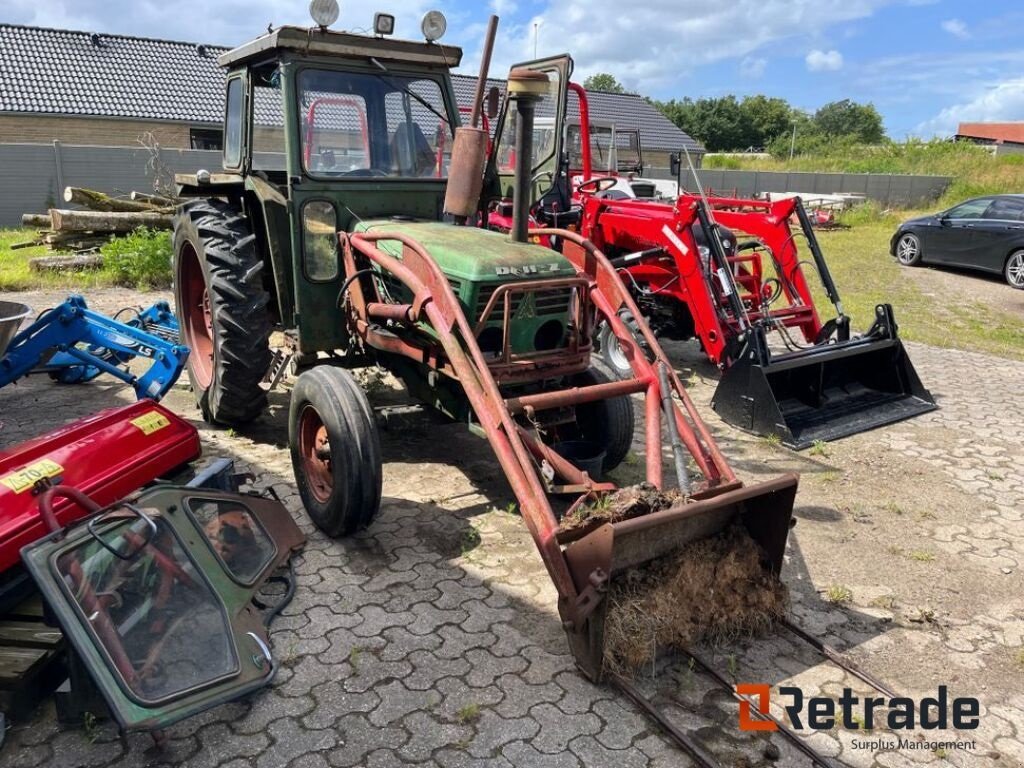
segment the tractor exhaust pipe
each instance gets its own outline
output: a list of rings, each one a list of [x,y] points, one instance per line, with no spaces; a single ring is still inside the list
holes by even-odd
[[[508,82],[508,96],[515,104],[518,116],[516,129],[515,148],[516,155],[513,194],[513,218],[511,236],[513,241],[526,243],[527,238],[531,200],[534,119],[536,103],[548,92],[549,80],[544,73],[518,67],[510,72]]]
[[[487,157],[488,132],[478,126],[483,106],[483,99],[499,18],[491,15],[485,39],[470,125],[458,127],[455,131],[443,211],[453,217],[455,224],[464,225],[478,212],[483,185],[483,178]]]

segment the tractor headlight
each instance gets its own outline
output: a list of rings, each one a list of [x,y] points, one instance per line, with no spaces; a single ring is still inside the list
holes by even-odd
[[[338,20],[340,11],[337,0],[311,0],[309,8],[310,15],[315,23],[322,28],[326,28],[333,24]]]
[[[423,18],[421,25],[421,30],[425,38],[429,42],[433,42],[438,40],[446,33],[446,19],[440,11],[434,10],[426,13]]]

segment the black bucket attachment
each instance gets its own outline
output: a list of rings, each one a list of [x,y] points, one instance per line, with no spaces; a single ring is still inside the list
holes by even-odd
[[[798,475],[788,474],[759,484],[744,487],[739,484],[692,496],[689,502],[680,502],[665,510],[613,523],[605,523],[568,544],[564,554],[577,589],[582,593],[591,590],[595,596],[591,612],[577,627],[566,626],[569,643],[578,667],[594,682],[602,678],[605,640],[604,629],[608,601],[602,598],[611,584],[627,570],[648,564],[695,541],[714,536],[738,520],[765,554],[764,567],[776,575],[781,571],[787,539],[793,522],[792,515],[798,481]]]
[[[761,328],[753,329],[743,353],[723,374],[711,405],[727,423],[761,435],[777,435],[785,445],[798,450],[804,449],[819,441],[830,441],[913,417],[937,409],[934,398],[922,384],[898,336],[891,305],[877,305],[875,323],[865,335],[848,341],[822,345],[782,355],[771,355]]]

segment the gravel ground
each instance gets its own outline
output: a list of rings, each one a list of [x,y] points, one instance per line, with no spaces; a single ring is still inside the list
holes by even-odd
[[[164,401],[201,428],[206,459],[226,454],[257,476],[255,487],[275,487],[311,538],[298,563],[297,597],[273,627],[272,642],[283,667],[272,688],[171,728],[168,751],[156,755],[143,735],[121,742],[106,724],[89,733],[57,726],[51,704],[11,729],[0,759],[3,766],[340,766],[686,766],[692,764],[616,691],[587,683],[575,672],[554,607],[556,597],[520,518],[508,509],[512,495],[486,445],[457,426],[437,426],[424,416],[407,416],[383,429],[384,499],[381,515],[369,529],[345,541],[326,540],[307,523],[295,493],[285,441],[288,391],[274,392],[268,414],[241,434],[202,426],[188,388],[181,384]],[[833,729],[807,737],[816,748],[848,766],[943,765],[997,767],[1024,765],[1024,523],[1024,363],[910,344],[910,355],[941,407],[929,415],[799,454],[724,426],[708,408],[716,377],[692,344],[669,348],[729,460],[747,483],[795,470],[802,478],[783,576],[793,594],[792,618],[904,694],[924,697],[947,684],[951,696],[977,696],[982,704],[980,729],[958,735],[977,741],[974,750],[918,750],[893,746],[894,732]],[[775,735],[782,759],[769,760],[763,739],[738,731],[733,700],[685,664],[671,659],[637,681],[683,727],[694,731],[726,766],[809,766],[809,761]],[[705,652],[719,672],[740,682],[800,685],[806,696],[869,690],[781,630],[767,637]],[[131,399],[126,388],[99,381],[73,389],[36,379],[0,390],[1,448],[75,418]],[[90,305],[106,311],[154,299],[117,290],[91,293]],[[56,304],[62,294],[6,294],[39,308]],[[955,739],[958,733],[916,730],[910,738]],[[384,385],[374,399],[388,403],[396,394]],[[626,466],[618,478],[628,483],[638,468]]]

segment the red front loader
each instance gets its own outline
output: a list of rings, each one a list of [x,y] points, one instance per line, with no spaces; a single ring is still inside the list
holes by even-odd
[[[567,82],[553,133],[560,162],[551,173],[534,175],[536,203],[530,213],[537,222],[573,228],[611,258],[651,329],[664,339],[697,339],[709,359],[724,371],[712,404],[724,421],[755,433],[778,435],[785,444],[801,450],[821,440],[833,440],[924,413],[937,407],[920,381],[900,339],[890,304],[878,304],[870,329],[855,336],[810,219],[799,198],[771,202],[682,194],[672,202],[653,202],[616,195],[623,181],[612,175],[593,175],[589,151],[582,152],[583,169],[571,169],[559,142],[564,140],[565,101],[570,88],[580,101],[581,146],[590,147],[586,91]],[[604,358],[618,373],[627,375],[635,346],[627,350],[607,332],[601,337]],[[811,286],[815,279],[834,309],[834,317],[822,322]],[[503,229],[506,225],[500,202],[489,210],[488,227]],[[553,67],[551,59],[531,65],[545,72]],[[810,257],[801,254],[798,245],[802,239]]]

